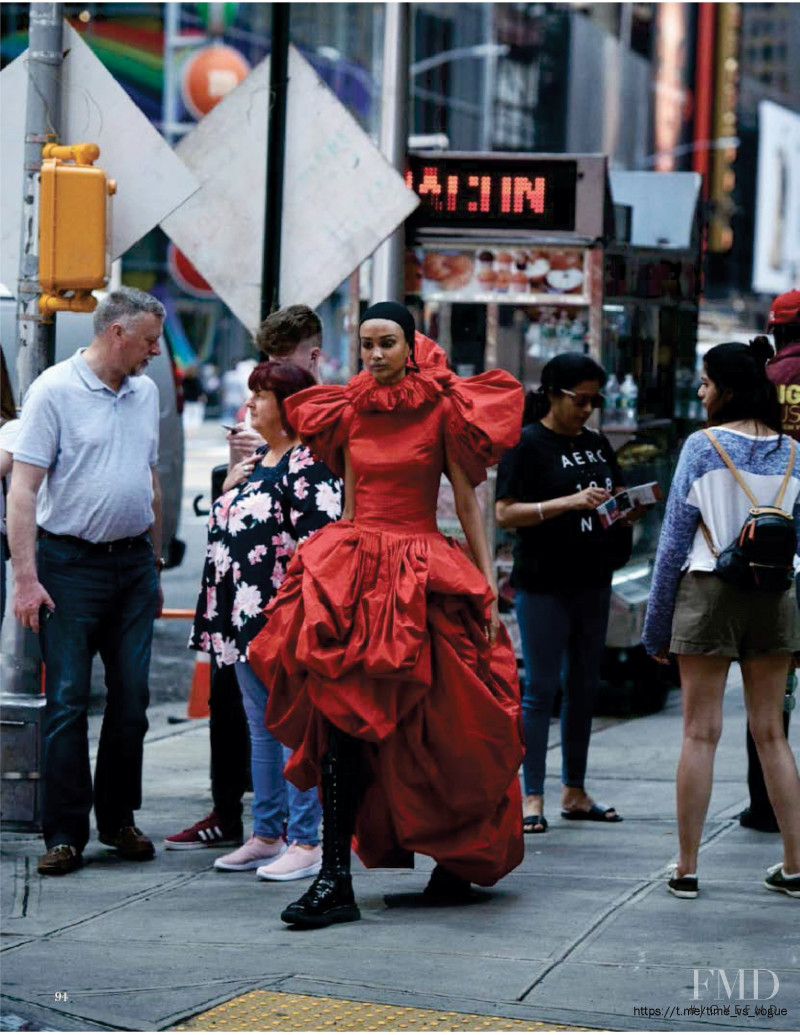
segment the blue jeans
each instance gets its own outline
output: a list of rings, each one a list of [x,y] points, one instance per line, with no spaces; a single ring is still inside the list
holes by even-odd
[[[80,544],[44,538],[38,544],[38,577],[55,603],[55,611],[40,622],[40,638],[45,669],[46,704],[43,729],[42,783],[42,823],[46,847],[67,843],[82,851],[89,839],[89,816],[94,802],[98,831],[115,834],[122,826],[134,825],[133,812],[140,808],[143,743],[148,726],[146,711],[150,699],[148,682],[154,619],[158,600],[158,582],[150,541],[143,539],[121,553],[103,553]],[[104,663],[107,695],[96,763],[93,794],[89,755],[87,718],[93,658],[98,652]]]
[[[316,787],[302,792],[283,778],[283,768],[291,753],[290,749],[281,745],[264,726],[264,717],[269,693],[247,662],[236,662],[235,667],[250,731],[251,745],[251,769],[254,796],[252,806],[254,835],[273,839],[282,835],[284,822],[288,814],[287,837],[289,842],[296,841],[301,844],[315,845],[319,843],[319,828],[321,817],[321,807]]]
[[[561,715],[562,757],[562,782],[567,787],[584,788],[593,709],[599,678],[599,667],[607,633],[611,586],[599,588],[585,588],[563,593],[539,593],[516,589],[515,608],[519,625],[526,677],[522,700],[523,721],[526,743],[523,771],[525,794],[542,796],[544,789],[548,735],[554,700],[561,684],[562,668],[565,667],[564,698]]]

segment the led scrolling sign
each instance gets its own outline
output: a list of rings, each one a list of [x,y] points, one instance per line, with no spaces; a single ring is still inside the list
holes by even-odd
[[[433,157],[411,154],[408,161],[405,183],[420,196],[420,204],[409,220],[415,227],[536,230],[570,232],[575,229],[576,195],[578,179],[577,162],[542,159],[484,158]]]

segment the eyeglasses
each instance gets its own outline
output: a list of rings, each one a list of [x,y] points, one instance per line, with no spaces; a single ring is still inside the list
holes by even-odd
[[[589,405],[593,408],[602,408],[605,398],[601,392],[593,396],[583,393],[577,393],[563,388],[559,390],[563,394],[569,396],[579,408],[583,408]]]

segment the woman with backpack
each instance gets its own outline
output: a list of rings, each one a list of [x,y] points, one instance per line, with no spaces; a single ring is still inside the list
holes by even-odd
[[[667,889],[679,898],[698,897],[697,856],[711,792],[714,756],[722,725],[722,700],[731,660],[740,661],[748,717],[783,838],[784,860],[767,871],[766,887],[800,898],[800,776],[783,730],[782,709],[787,672],[794,652],[800,650],[800,620],[791,584],[800,518],[800,453],[791,439],[780,434],[780,415],[776,391],[764,372],[771,350],[765,339],[748,345],[728,343],[713,347],[705,356],[699,397],[706,408],[709,428],[689,436],[683,448],[672,483],[658,549],[643,636],[644,645],[657,662],[667,664],[669,651],[677,655],[683,699],[684,735],[677,777],[679,855]],[[760,514],[750,495],[760,507],[777,508]]]

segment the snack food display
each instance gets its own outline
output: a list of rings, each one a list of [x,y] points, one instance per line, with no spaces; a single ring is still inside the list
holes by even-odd
[[[437,251],[418,249],[413,262],[407,258],[407,282],[420,285],[415,289],[434,297],[446,294],[467,300],[474,298],[486,300],[486,295],[503,295],[514,301],[522,301],[541,294],[559,294],[582,295],[585,286],[584,257],[582,250],[575,248],[528,248],[498,249],[483,247],[474,251],[441,249]]]
[[[469,253],[459,252],[454,253],[446,252],[427,252],[424,258],[422,268],[424,278],[437,284],[445,291],[456,291],[466,286],[472,280],[475,264],[473,257]]]
[[[582,289],[584,281],[584,275],[582,257],[578,251],[565,249],[552,252],[550,256],[550,268],[545,278],[548,291],[561,294],[576,293]]]
[[[534,291],[544,290],[547,275],[550,270],[550,260],[547,253],[542,251],[537,251],[530,254],[527,270],[530,287]]]
[[[419,294],[422,288],[423,279],[422,270],[422,261],[413,249],[407,249],[405,253],[404,270],[405,293],[408,295],[414,295]]]

